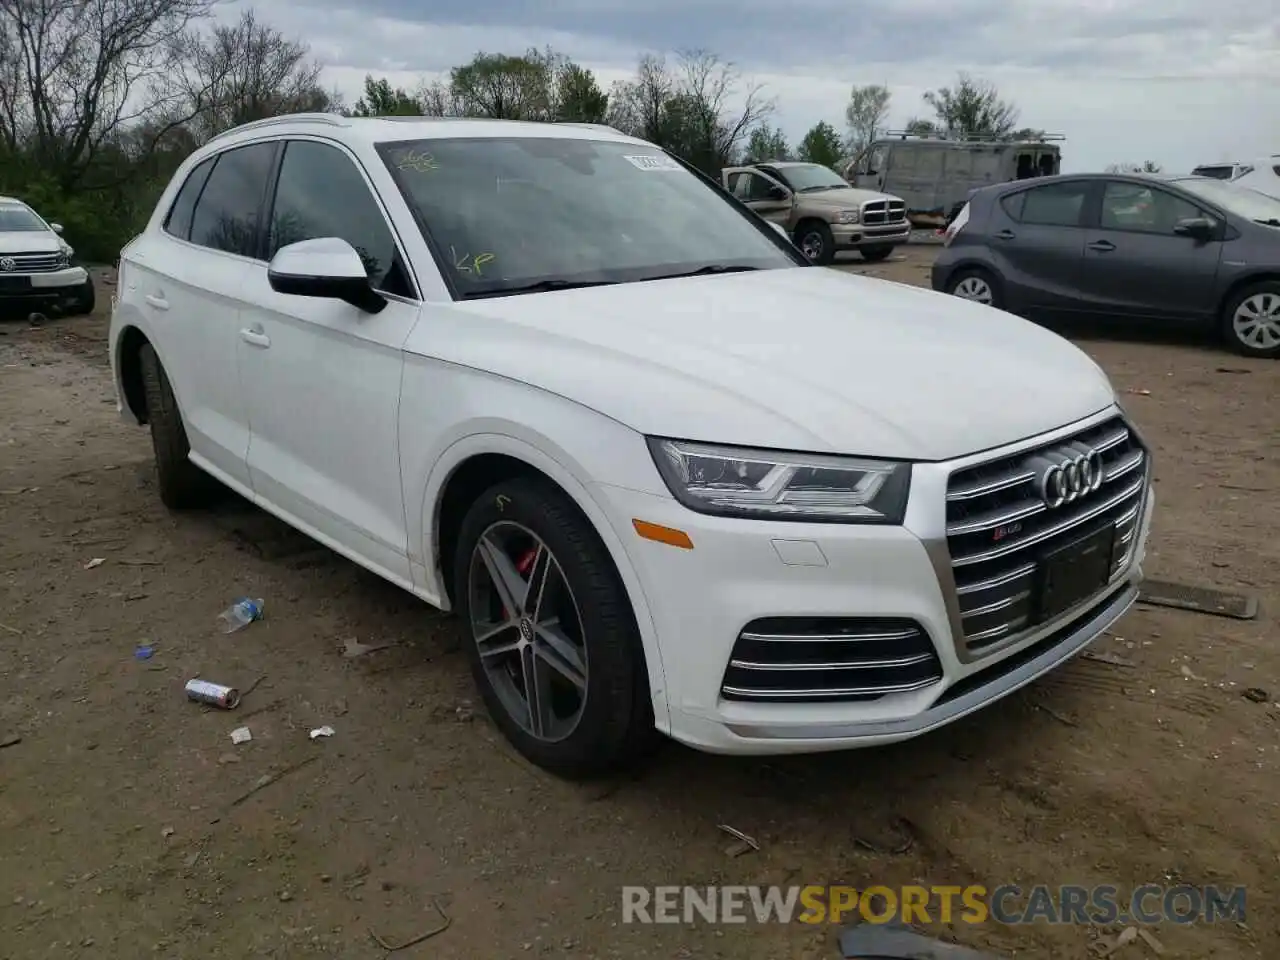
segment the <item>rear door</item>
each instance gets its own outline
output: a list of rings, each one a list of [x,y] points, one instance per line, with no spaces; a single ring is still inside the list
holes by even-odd
[[[1218,224],[1218,217],[1178,194],[1144,181],[1108,180],[1103,183],[1098,211],[1086,233],[1084,268],[1079,286],[1090,311],[1107,315],[1194,321],[1213,315],[1216,309],[1215,284],[1223,245],[1220,239],[1203,240],[1175,233],[1175,226],[1182,220],[1206,217]],[[1214,237],[1221,236],[1221,223]]]
[[[1084,218],[1096,181],[1084,179],[1057,181],[1008,193],[992,200],[990,217],[985,233],[992,259],[1004,281],[1006,302],[1009,309],[1045,313],[1074,313],[1084,308],[1079,286],[1084,260],[1085,233]]]
[[[246,457],[249,443],[248,411],[238,375],[236,357],[238,324],[247,273],[260,257],[260,211],[277,147],[272,141],[233,148],[208,159],[191,171],[165,220],[162,232],[130,247],[126,294],[147,317],[154,344],[170,379],[182,413],[193,460],[212,473],[248,491],[249,479]]]
[[[241,315],[238,346],[239,366],[253,426],[248,461],[255,494],[262,502],[323,536],[349,556],[367,562],[406,586],[411,584],[397,433],[397,421],[403,359],[402,346],[420,315],[417,291],[395,233],[360,164],[348,151],[331,142],[299,138],[286,141],[271,206],[266,252],[268,260],[280,247],[308,239],[337,236],[353,245],[365,263],[372,285],[389,300],[383,311],[372,315],[342,301],[280,294],[269,286],[266,262],[256,263],[244,276],[246,306]]]

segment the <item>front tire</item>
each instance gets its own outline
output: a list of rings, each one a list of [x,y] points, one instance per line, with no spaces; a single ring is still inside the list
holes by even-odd
[[[569,498],[547,481],[520,477],[492,487],[473,503],[462,522],[453,574],[458,611],[472,638],[466,647],[473,676],[493,720],[518,751],[535,764],[565,778],[582,779],[612,772],[637,759],[657,739],[641,643],[628,597],[610,557],[594,529]]]
[[[859,249],[860,254],[865,261],[874,263],[883,261],[889,257],[894,248],[892,245],[879,245],[875,246],[864,247]]]
[[[1237,353],[1246,356],[1268,359],[1280,357],[1280,282],[1266,281],[1244,288],[1226,304],[1221,320],[1222,333],[1228,345]]]
[[[75,299],[69,313],[73,316],[80,316],[92,314],[96,304],[96,296],[92,277],[86,279]]]
[[[795,244],[813,264],[828,266],[834,261],[835,255],[834,238],[828,225],[819,221],[806,221],[799,226],[795,233]]]
[[[214,480],[189,461],[190,448],[184,425],[167,375],[151,344],[146,343],[140,349],[140,364],[149,425],[155,458],[160,498],[169,509],[185,509],[202,505],[209,501],[215,487]]]

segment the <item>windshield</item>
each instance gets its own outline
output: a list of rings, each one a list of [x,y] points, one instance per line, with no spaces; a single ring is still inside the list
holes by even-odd
[[[0,205],[0,232],[31,232],[44,231],[48,229],[43,222],[34,212],[24,205],[20,204],[7,203]]]
[[[1186,179],[1177,181],[1178,185],[1189,192],[1234,214],[1267,225],[1280,226],[1280,201],[1243,185],[1211,179],[1199,180]]]
[[[801,164],[775,168],[778,174],[790,188],[797,192],[810,192],[840,188],[846,188],[850,185],[834,171],[827,167],[816,164]]]
[[[650,280],[690,274],[805,266],[762,221],[756,221],[712,187],[654,147],[630,143],[541,137],[537,138],[434,139],[380,144],[379,150],[423,228],[452,269],[457,291],[464,298],[580,286]]]

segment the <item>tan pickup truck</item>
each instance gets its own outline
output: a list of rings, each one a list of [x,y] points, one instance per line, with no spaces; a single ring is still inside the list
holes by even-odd
[[[867,261],[884,260],[896,246],[908,241],[911,228],[907,219],[905,202],[895,196],[852,187],[832,169],[815,163],[774,161],[722,169],[723,187],[760,216],[782,227],[812,262],[829,265],[839,250],[858,250]]]

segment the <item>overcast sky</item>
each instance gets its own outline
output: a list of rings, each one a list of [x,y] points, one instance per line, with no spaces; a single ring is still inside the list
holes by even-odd
[[[734,62],[777,101],[776,121],[794,144],[813,123],[825,119],[842,128],[844,104],[852,84],[883,83],[892,90],[891,123],[899,127],[912,115],[929,115],[920,98],[923,91],[951,83],[959,69],[990,81],[1021,110],[1021,123],[1065,135],[1064,170],[1098,169],[1111,162],[1151,159],[1182,172],[1199,163],[1280,154],[1280,4],[1273,0],[792,0],[703,0],[689,4],[673,0],[571,0],[464,2],[460,0],[313,0],[307,5],[267,0],[256,5],[260,15],[293,37],[305,40],[326,66],[326,79],[354,100],[367,72],[410,87],[482,51],[514,53],[549,45],[594,70],[603,87],[630,74],[640,54],[702,46]],[[238,16],[237,4],[223,8],[222,17]]]

